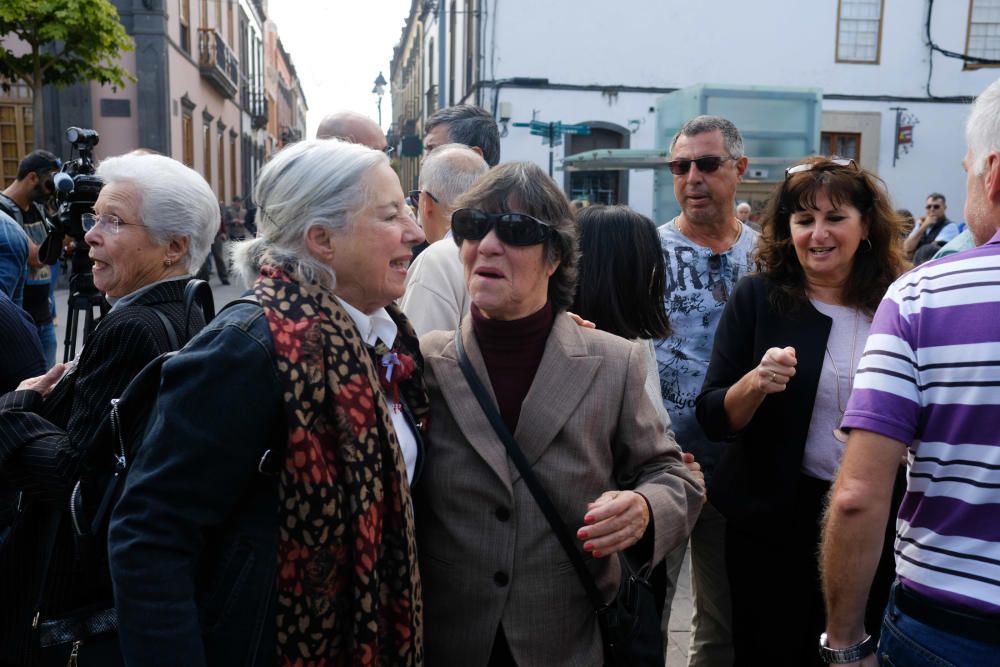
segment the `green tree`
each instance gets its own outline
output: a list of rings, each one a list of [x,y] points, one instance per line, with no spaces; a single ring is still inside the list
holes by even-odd
[[[135,77],[118,63],[120,52],[134,49],[134,43],[121,24],[116,7],[108,0],[0,0],[0,35],[5,40],[0,50],[0,75],[4,89],[8,90],[12,83],[22,80],[32,89],[34,141],[37,148],[44,142],[43,86],[47,84],[63,87],[83,82],[96,81],[117,88],[136,81]],[[13,38],[21,41],[19,46]]]

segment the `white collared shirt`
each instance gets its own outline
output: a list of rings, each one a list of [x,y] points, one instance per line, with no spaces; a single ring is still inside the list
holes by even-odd
[[[373,347],[380,339],[388,348],[392,349],[398,331],[397,326],[385,309],[381,308],[370,315],[366,315],[339,297],[337,297],[338,302],[342,305],[357,327],[364,343]],[[408,482],[412,483],[418,452],[416,437],[402,410],[391,409],[390,414],[406,466]],[[377,367],[375,372],[382,373],[386,371],[381,367]],[[391,404],[391,396],[388,402]]]

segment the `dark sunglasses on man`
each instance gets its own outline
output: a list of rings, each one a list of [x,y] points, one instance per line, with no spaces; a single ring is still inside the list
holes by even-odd
[[[497,213],[490,213],[477,209],[463,208],[455,211],[452,215],[452,232],[458,239],[476,241],[484,238],[490,230],[495,228],[498,239],[505,244],[513,246],[529,246],[541,243],[547,239],[552,232],[549,224],[526,214],[509,212]]]
[[[703,173],[712,173],[716,171],[721,167],[723,163],[730,160],[735,161],[740,158],[720,156],[704,156],[690,160],[686,158],[669,161],[667,165],[673,175],[686,175],[690,170],[692,163],[696,165],[699,171]]]

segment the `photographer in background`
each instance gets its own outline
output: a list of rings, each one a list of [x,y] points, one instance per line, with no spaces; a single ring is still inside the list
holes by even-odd
[[[44,350],[47,367],[51,368],[55,364],[56,348],[56,334],[49,299],[49,288],[52,278],[52,269],[39,258],[38,248],[48,235],[49,229],[44,202],[54,194],[53,179],[61,164],[59,158],[47,151],[35,150],[24,158],[19,165],[16,180],[0,194],[0,209],[16,221],[25,231],[29,239],[28,274],[23,291],[23,307],[33,319]]]

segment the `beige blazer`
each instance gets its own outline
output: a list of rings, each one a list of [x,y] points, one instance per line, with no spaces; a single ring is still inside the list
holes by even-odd
[[[455,356],[454,332],[435,331],[420,339],[432,409],[425,466],[415,492],[419,560],[423,586],[426,662],[429,667],[460,665],[467,667],[486,665],[500,623],[519,667],[564,665],[576,667],[602,664],[601,638],[592,608],[575,571],[465,381]],[[649,359],[643,343],[634,343],[606,333],[577,327],[568,317],[558,315],[532,385],[524,401],[515,437],[542,484],[571,531],[582,525],[587,503],[609,489],[633,489],[644,495],[652,509],[652,556],[657,561],[687,538],[704,500],[701,490],[681,462],[679,451],[644,389]],[[608,600],[615,594],[621,576],[617,557],[594,559],[584,556]],[[473,367],[492,395],[484,362],[468,316],[462,323],[463,341]]]

